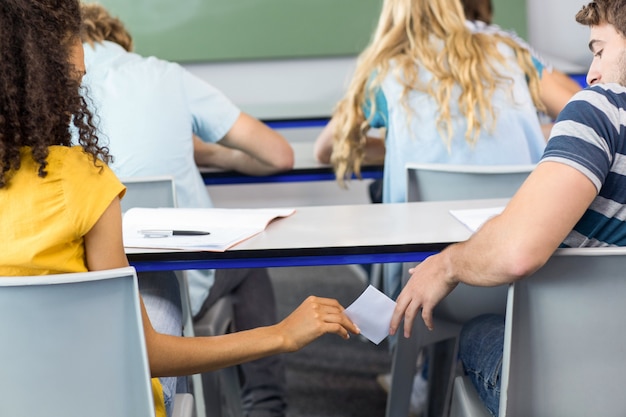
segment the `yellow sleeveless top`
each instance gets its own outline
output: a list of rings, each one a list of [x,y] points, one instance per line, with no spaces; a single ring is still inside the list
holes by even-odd
[[[44,275],[87,271],[83,236],[91,229],[116,196],[123,196],[125,188],[110,169],[100,161],[97,168],[80,147],[51,146],[47,162],[47,176],[43,178],[38,177],[38,166],[31,157],[30,148],[24,147],[21,151],[21,167],[10,178],[8,187],[0,188],[0,229],[3,235],[0,241],[0,276]],[[153,377],[152,381],[156,417],[166,417],[162,388],[158,379]]]

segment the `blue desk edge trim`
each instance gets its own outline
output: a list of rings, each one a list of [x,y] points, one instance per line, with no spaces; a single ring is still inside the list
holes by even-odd
[[[329,120],[329,117],[310,117],[312,118],[290,119],[274,119],[262,120],[266,125],[273,129],[297,128],[318,127],[325,127]]]
[[[135,261],[130,260],[130,264],[135,267],[138,272],[174,270],[242,268],[311,266],[334,265],[400,262],[420,262],[428,257],[437,253],[432,251],[410,252],[404,253],[344,255],[308,256],[273,257],[249,259],[244,258],[232,259],[192,260],[168,261]]]

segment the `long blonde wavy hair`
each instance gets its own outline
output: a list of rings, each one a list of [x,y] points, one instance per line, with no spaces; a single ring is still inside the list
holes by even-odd
[[[518,66],[526,73],[532,98],[537,108],[543,110],[543,105],[539,98],[539,76],[528,51],[506,35],[474,33],[466,26],[463,8],[459,0],[384,0],[378,24],[370,44],[359,56],[355,72],[345,96],[337,105],[333,118],[335,122],[333,149],[331,159],[340,185],[354,173],[359,177],[370,120],[366,119],[362,107],[367,98],[372,104],[370,118],[376,112],[374,94],[390,71],[403,87],[403,105],[408,109],[407,96],[413,90],[430,94],[439,106],[438,129],[449,150],[453,130],[450,111],[450,103],[454,86],[460,86],[461,91],[458,102],[461,113],[467,120],[466,140],[472,145],[477,141],[481,130],[490,126],[495,120],[494,110],[491,104],[491,98],[496,90],[511,82],[510,78],[496,70],[497,65],[506,65],[506,59],[497,49],[498,42],[503,42],[515,51]],[[435,82],[426,84],[419,82],[419,72],[421,68],[431,73]]]

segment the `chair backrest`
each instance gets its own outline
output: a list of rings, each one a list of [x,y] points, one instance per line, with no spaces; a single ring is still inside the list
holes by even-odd
[[[463,165],[441,164],[424,164],[408,163],[406,167],[407,179],[407,193],[408,201],[438,201],[472,199],[503,198],[512,197],[536,165]],[[507,286],[491,287],[474,287],[463,284],[459,284],[456,289],[440,302],[435,310],[436,316],[457,323],[462,323],[481,314],[490,313],[504,314],[506,306]]]
[[[626,408],[623,397],[626,381],[626,248],[577,248],[558,250],[545,266],[532,276],[515,283],[510,287],[505,330],[505,341],[501,393],[500,416],[512,417],[517,416],[624,416]]]
[[[410,163],[406,165],[407,181],[407,201],[437,201],[470,199],[503,198],[512,197],[536,165],[462,165],[440,164],[416,164]]]
[[[122,178],[121,181],[127,188],[125,196],[121,199],[122,213],[133,207],[155,208],[162,207],[177,207],[176,195],[173,176],[152,176],[150,177],[144,177]]]
[[[0,364],[0,390],[2,397],[0,404],[0,416],[22,416],[107,417],[116,416],[155,417],[148,362],[141,317],[135,270],[131,266],[114,270],[30,277],[0,277]]]

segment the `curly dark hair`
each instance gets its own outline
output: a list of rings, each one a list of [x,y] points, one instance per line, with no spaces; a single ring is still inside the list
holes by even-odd
[[[92,115],[80,90],[80,77],[76,76],[76,70],[70,61],[71,47],[78,38],[81,25],[79,0],[1,0],[0,5],[0,86],[0,188],[7,186],[12,173],[21,168],[20,148],[27,146],[31,148],[33,158],[39,165],[38,176],[45,177],[49,147],[55,145],[72,146],[72,124],[77,133],[78,143],[92,157],[94,165],[99,166],[99,160],[108,163],[111,159],[107,147],[99,145]]]
[[[582,7],[576,16],[576,21],[581,24],[588,26],[595,26],[608,23],[613,26],[622,36],[626,36],[626,0],[595,0]]]

